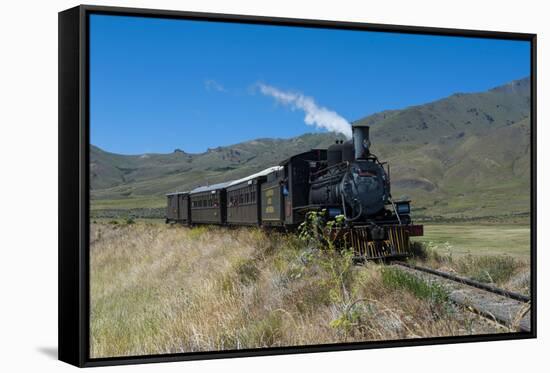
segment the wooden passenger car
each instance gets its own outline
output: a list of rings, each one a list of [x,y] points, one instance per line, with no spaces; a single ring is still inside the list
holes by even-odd
[[[188,207],[189,203],[189,192],[178,192],[172,193],[166,195],[167,199],[166,220],[168,222],[175,222],[185,224],[189,224],[190,220],[190,211]]]
[[[231,225],[261,225],[262,221],[261,217],[262,205],[262,199],[260,198],[261,190],[261,186],[265,181],[268,174],[281,170],[280,166],[272,167],[249,176],[245,178],[234,181],[227,188],[227,223]]]
[[[288,190],[285,191],[286,185],[284,185],[284,170],[282,167],[278,170],[274,171],[267,175],[266,180],[261,186],[261,196],[260,200],[261,206],[261,220],[263,225],[268,226],[280,226],[284,225],[284,193],[288,194]]]
[[[231,183],[229,182],[228,182],[197,188],[191,191],[189,200],[190,202],[191,219],[192,224],[225,224],[226,220],[226,187]]]
[[[259,208],[260,204],[259,197],[259,189],[260,183],[258,179],[245,181],[228,187],[227,192],[227,224],[246,225],[260,225]]]

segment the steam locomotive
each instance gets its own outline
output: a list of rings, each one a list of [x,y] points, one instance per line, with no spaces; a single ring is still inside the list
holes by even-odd
[[[166,222],[183,224],[252,225],[267,227],[295,228],[304,221],[309,211],[325,211],[326,219],[331,219],[343,214],[345,224],[337,229],[335,239],[354,249],[357,258],[369,260],[404,257],[410,255],[410,237],[423,235],[423,226],[413,224],[410,215],[410,200],[394,201],[391,196],[390,170],[388,165],[379,161],[370,151],[369,126],[354,123],[352,127],[352,140],[345,142],[339,141],[325,149],[314,149],[295,155],[272,167],[241,179],[196,188],[190,191],[167,194]]]

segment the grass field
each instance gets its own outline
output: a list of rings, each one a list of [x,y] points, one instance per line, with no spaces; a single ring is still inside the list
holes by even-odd
[[[90,207],[92,211],[99,210],[113,209],[124,210],[128,210],[133,209],[137,207],[142,208],[166,208],[166,197],[162,196],[141,196],[139,197],[127,197],[119,199],[97,199],[91,200]]]
[[[507,332],[509,330],[456,307],[448,301],[443,290],[436,286],[396,274],[387,266],[376,264],[361,266],[350,265],[349,258],[329,252],[310,249],[294,235],[285,235],[253,229],[229,229],[213,227],[190,228],[138,221],[130,225],[122,221],[115,225],[101,220],[91,226],[91,357],[99,357],[303,345],[313,344]],[[472,264],[484,273],[485,265],[494,266],[500,274],[501,263],[478,261],[441,261],[431,248],[426,262],[442,265],[451,264],[461,271],[463,264]],[[506,282],[524,268],[514,263],[499,281]]]
[[[415,238],[415,240],[430,245],[433,249],[442,254],[463,255],[469,254],[474,255],[499,255],[503,254],[510,255],[523,260],[529,260],[530,252],[530,228],[529,224],[525,222],[512,224],[510,223],[485,223],[469,223],[459,224],[455,223],[437,224],[424,224],[424,236]]]

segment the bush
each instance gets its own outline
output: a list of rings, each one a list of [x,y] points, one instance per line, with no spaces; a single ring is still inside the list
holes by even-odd
[[[250,284],[256,281],[260,275],[260,271],[256,265],[255,260],[251,259],[245,259],[236,264],[236,272],[238,276],[240,282],[246,285]]]
[[[423,261],[426,261],[428,258],[428,252],[426,247],[424,243],[415,241],[411,241],[409,249],[413,257]]]
[[[436,264],[440,264],[446,262],[452,262],[452,256],[448,255],[444,255],[440,254],[437,250],[433,248],[433,245],[430,241],[428,244],[421,242],[415,241],[411,241],[410,245],[410,249],[413,258],[425,262],[432,262]]]
[[[356,332],[360,330],[362,325],[366,324],[366,317],[369,312],[362,303],[358,302],[354,302],[341,313],[339,317],[331,321],[329,325],[343,333],[344,336],[347,336]]]

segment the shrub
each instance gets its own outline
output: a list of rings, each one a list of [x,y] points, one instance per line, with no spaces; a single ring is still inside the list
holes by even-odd
[[[260,272],[256,265],[255,260],[251,259],[244,259],[237,263],[236,268],[236,272],[238,276],[240,282],[246,285],[250,284],[254,282],[259,278]]]
[[[333,328],[337,329],[342,332],[346,336],[353,332],[365,322],[364,318],[366,313],[364,307],[362,303],[356,302],[358,303],[353,303],[342,312],[339,317],[331,321],[329,325]]]
[[[434,247],[433,242],[423,243],[425,242],[411,241],[410,248],[413,258],[419,260],[423,262],[431,262],[434,264],[451,263],[453,258],[451,254],[444,255],[439,253]],[[444,245],[448,247],[448,244]],[[449,249],[449,253],[451,252]]]
[[[353,250],[345,247],[338,247],[333,238],[333,230],[343,225],[343,216],[338,216],[333,220],[326,221],[326,209],[319,212],[315,211],[307,212],[305,221],[299,226],[299,237],[311,247],[322,249],[320,250],[311,250],[303,255],[302,262],[306,265],[316,265],[323,269],[328,275],[326,280],[331,288],[329,294],[334,303],[346,303],[350,301],[350,295],[349,290],[353,281]]]
[[[426,247],[424,243],[416,241],[412,241],[411,240],[409,249],[413,257],[423,261],[426,261],[428,258],[428,252]]]

